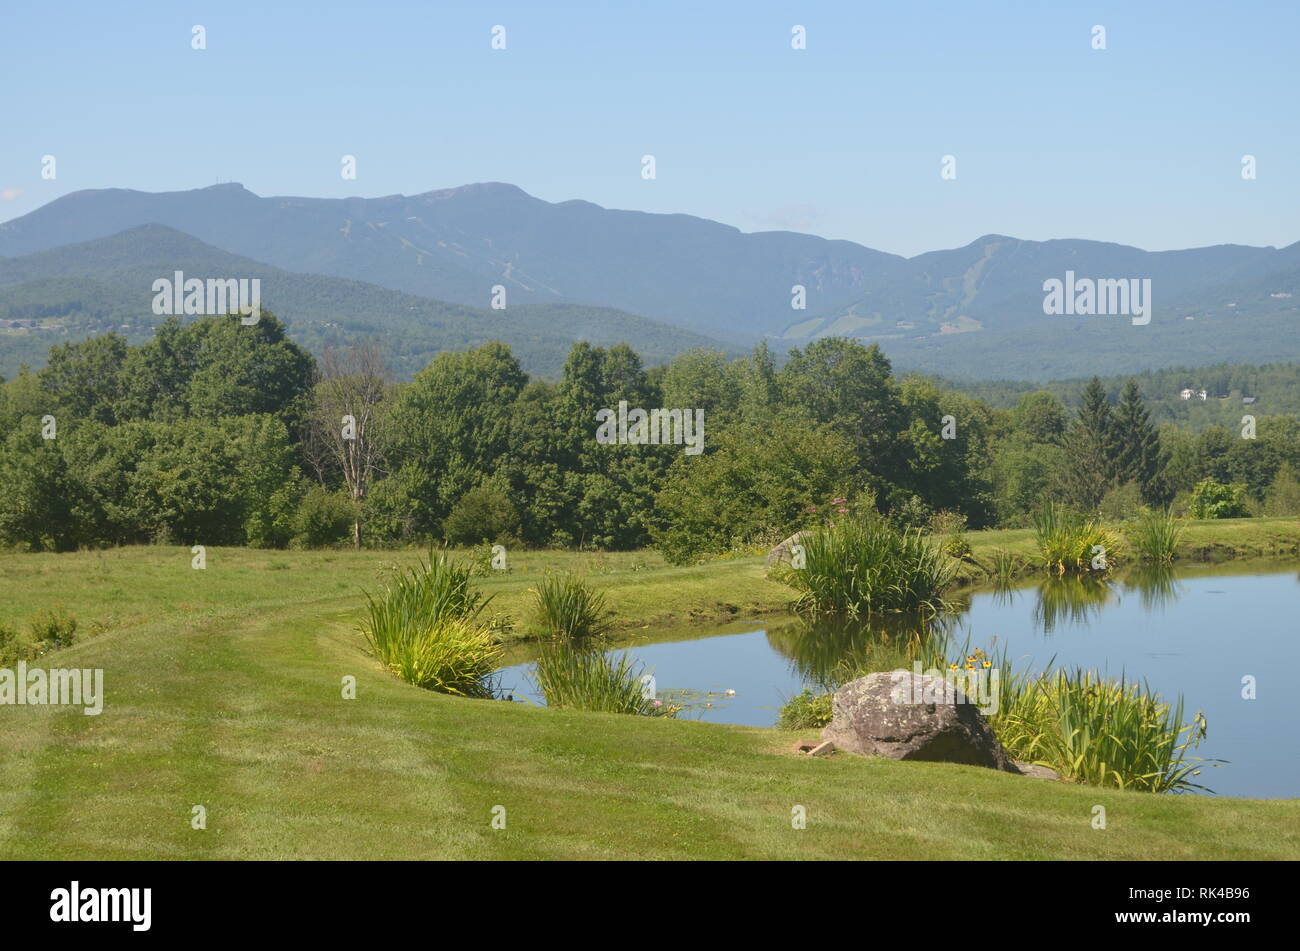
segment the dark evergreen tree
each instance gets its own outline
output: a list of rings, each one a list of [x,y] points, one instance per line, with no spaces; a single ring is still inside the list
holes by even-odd
[[[1168,492],[1164,472],[1168,459],[1161,445],[1158,431],[1152,423],[1136,380],[1131,379],[1125,384],[1112,419],[1114,472],[1119,483],[1133,482],[1137,485],[1144,502],[1151,505],[1162,505],[1168,502]]]
[[[1066,435],[1064,457],[1053,481],[1056,495],[1069,504],[1093,511],[1114,482],[1115,439],[1113,414],[1100,379],[1094,376],[1083,391],[1081,404],[1075,420]]]

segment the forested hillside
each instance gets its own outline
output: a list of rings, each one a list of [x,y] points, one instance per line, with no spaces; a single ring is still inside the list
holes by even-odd
[[[1242,415],[1300,415],[1300,363],[1274,363],[1257,365],[1219,364],[1192,369],[1178,368],[1145,371],[1134,375],[1144,394],[1153,419],[1197,431],[1213,426],[1239,428]],[[1012,409],[1023,395],[1038,390],[1050,392],[1068,406],[1077,406],[1089,379],[1081,378],[1040,383],[1008,380],[974,381],[944,380],[947,384],[1000,409]],[[1129,376],[1102,376],[1101,382],[1109,397],[1115,400]],[[1183,390],[1191,390],[1184,399]]]
[[[652,362],[661,362],[689,348],[720,345],[707,337],[621,311],[573,303],[524,304],[507,296],[504,310],[464,306],[398,292],[374,284],[286,271],[211,247],[192,237],[160,225],[145,225],[110,237],[12,259],[0,259],[0,373],[13,375],[21,364],[40,367],[51,344],[84,339],[113,329],[135,344],[148,340],[163,317],[152,314],[153,281],[180,271],[191,278],[236,277],[261,280],[262,304],[283,319],[293,340],[313,351],[374,337],[399,378],[409,378],[441,350],[465,349],[496,338],[509,343],[527,371],[545,376],[558,375],[571,343],[583,339],[604,346],[631,339]]]

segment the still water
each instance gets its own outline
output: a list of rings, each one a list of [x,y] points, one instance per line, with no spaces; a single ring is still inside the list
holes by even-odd
[[[1300,682],[1300,601],[1300,578],[1295,567],[1272,564],[1243,571],[1242,566],[1139,573],[1108,582],[1046,581],[1000,591],[975,589],[959,597],[960,610],[950,622],[955,654],[964,644],[1007,655],[1016,670],[1080,666],[1147,683],[1167,700],[1185,699],[1185,721],[1199,708],[1208,718],[1208,735],[1194,754],[1229,761],[1221,767],[1204,769],[1198,780],[1221,796],[1300,797]],[[835,682],[835,664],[863,649],[861,632],[815,630],[784,620],[665,634],[618,643],[653,675],[660,698],[686,705],[681,715],[716,722],[763,726],[775,725],[781,704],[807,686],[819,692]],[[540,703],[529,676],[530,663],[519,663],[501,670],[501,688]],[[1245,699],[1253,679],[1255,699]]]

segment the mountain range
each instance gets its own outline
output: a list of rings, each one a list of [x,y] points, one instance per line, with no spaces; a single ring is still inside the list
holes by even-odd
[[[38,366],[51,343],[113,330],[135,343],[147,338],[164,317],[152,314],[153,280],[180,272],[191,277],[231,276],[261,280],[261,306],[286,321],[294,338],[313,350],[369,336],[384,341],[393,370],[402,378],[419,371],[439,350],[463,350],[496,338],[508,342],[529,372],[545,376],[557,376],[573,342],[582,339],[602,346],[635,339],[647,363],[664,362],[679,352],[696,347],[722,347],[718,341],[632,314],[573,303],[526,304],[502,311],[468,307],[408,294],[364,282],[287,271],[220,250],[164,225],[142,225],[108,237],[0,261],[0,320],[21,325],[0,330],[0,372],[13,373],[19,361]]]
[[[573,339],[628,340],[652,363],[695,345],[739,350],[766,336],[779,351],[830,334],[879,343],[898,365],[957,377],[1047,379],[1091,372],[1124,373],[1162,366],[1300,359],[1300,242],[1281,249],[1231,245],[1163,252],[1079,239],[1031,241],[990,234],[962,247],[905,258],[849,242],[790,232],[747,233],[703,218],[605,209],[585,201],[545,202],[510,184],[484,183],[408,196],[332,199],[257,196],[236,183],[162,194],[111,188],[74,192],[0,226],[0,320],[25,324],[0,328],[0,367],[11,367],[17,353],[35,363],[41,337],[119,329],[147,334],[151,281],[179,269],[194,277],[262,277],[264,306],[289,320],[293,332],[310,347],[367,333],[387,339],[399,371],[408,375],[433,353],[496,337],[513,344],[531,372],[552,375]],[[1121,317],[1046,317],[1043,281],[1077,277],[1152,280],[1153,321],[1140,327]],[[795,285],[804,289],[804,309],[793,307]],[[504,290],[506,310],[488,306]]]

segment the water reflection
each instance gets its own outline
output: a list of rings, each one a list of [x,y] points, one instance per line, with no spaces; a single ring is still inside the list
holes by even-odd
[[[1095,620],[1108,605],[1114,602],[1122,591],[1135,590],[1145,612],[1162,611],[1177,600],[1181,593],[1172,565],[1152,564],[1133,567],[1116,581],[1097,575],[1052,576],[1041,579],[1034,588],[1013,588],[1008,585],[996,585],[986,594],[995,606],[1006,607],[1014,604],[1019,597],[1031,592],[1035,600],[1032,616],[1036,632],[1051,635],[1061,624],[1085,625]],[[970,601],[967,597],[958,616],[966,614],[970,608]]]
[[[1123,580],[1125,588],[1135,588],[1138,592],[1144,611],[1150,612],[1158,610],[1162,612],[1177,600],[1181,592],[1180,586],[1176,583],[1173,566],[1166,564],[1153,564],[1137,567],[1126,574]]]
[[[909,668],[919,659],[926,668],[943,662],[949,629],[947,625],[915,618],[899,617],[847,623],[837,619],[801,620],[767,630],[767,639],[771,647],[789,660],[793,671],[800,679],[815,684],[824,690],[833,690],[843,683],[869,672]]]

